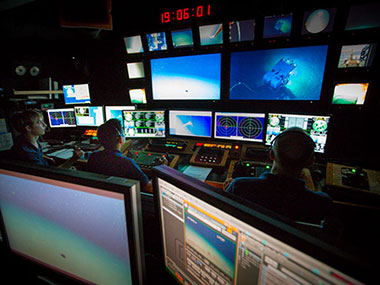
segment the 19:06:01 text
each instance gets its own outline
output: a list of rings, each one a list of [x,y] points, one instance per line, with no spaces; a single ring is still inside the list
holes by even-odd
[[[178,21],[190,19],[190,18],[195,17],[200,18],[206,16],[210,16],[211,12],[211,6],[210,4],[206,6],[201,5],[191,9],[189,8],[178,9],[178,10],[171,12],[165,12],[161,13],[161,23],[167,23],[171,21]]]

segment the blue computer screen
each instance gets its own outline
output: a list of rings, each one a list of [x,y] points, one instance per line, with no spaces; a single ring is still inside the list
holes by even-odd
[[[220,100],[221,70],[221,53],[215,54],[210,54],[186,56],[152,59],[151,64],[152,92],[153,100]]]
[[[185,111],[169,110],[169,135],[189,136],[200,137],[211,137],[212,123],[212,111]]]
[[[238,52],[231,53],[230,82],[230,100],[319,100],[323,81],[328,45],[317,46],[299,47]]]

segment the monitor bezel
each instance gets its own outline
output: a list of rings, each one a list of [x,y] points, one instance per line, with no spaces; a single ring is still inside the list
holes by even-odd
[[[344,273],[349,272],[353,278],[369,281],[375,272],[372,265],[348,252],[343,249],[322,240],[308,232],[299,229],[294,222],[254,203],[249,203],[234,195],[227,193],[220,189],[211,186],[203,182],[182,173],[165,165],[161,165],[153,168],[153,182],[154,200],[157,211],[157,221],[160,226],[161,262],[161,266],[169,272],[165,265],[164,247],[163,240],[163,222],[161,218],[161,211],[158,179],[161,179],[174,185],[189,194],[208,203],[213,206],[239,219],[249,225],[259,229],[264,232],[294,248]]]
[[[62,168],[54,168],[32,164],[30,163],[0,160],[0,169],[10,172],[33,176],[50,180],[94,188],[110,192],[123,194],[128,241],[128,247],[130,255],[130,261],[132,284],[142,284],[146,279],[142,222],[142,215],[140,191],[140,184],[136,180],[114,177],[81,171]],[[18,253],[13,250],[10,245],[0,208],[0,222],[2,237],[8,252],[26,261],[30,264],[36,265],[42,271],[46,271],[58,280],[63,279],[62,281],[81,281],[80,276],[75,277],[69,272],[66,273],[58,268],[44,264],[44,262]]]

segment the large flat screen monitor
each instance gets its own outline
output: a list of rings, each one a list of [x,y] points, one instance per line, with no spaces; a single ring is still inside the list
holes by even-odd
[[[78,106],[74,107],[77,127],[78,126],[85,126],[94,127],[99,126],[104,123],[104,117],[103,106],[86,106],[76,107]]]
[[[270,146],[274,138],[283,131],[291,127],[299,127],[305,130],[310,136],[316,144],[314,152],[324,153],[327,140],[329,120],[330,120],[330,116],[318,115],[284,114],[279,114],[269,113],[268,117],[266,133],[266,138],[265,143]]]
[[[165,110],[136,110],[134,111],[123,111],[123,116],[124,132],[126,137],[131,138],[161,138],[166,136],[165,121]]]
[[[69,285],[74,279],[88,284],[140,284],[144,276],[144,266],[141,225],[141,206],[139,199],[140,192],[138,181],[118,178],[111,179],[104,176],[77,171],[73,172],[67,169],[48,168],[39,166],[12,163],[0,164],[0,204],[5,236],[11,252],[21,256],[55,272],[61,273],[55,276],[59,279],[64,276],[71,281],[61,282]]]
[[[221,53],[209,54],[185,56],[154,59],[151,60],[152,100],[219,100],[221,92],[220,88],[221,84]]]
[[[169,135],[181,136],[202,137],[206,137],[210,138],[212,134],[212,111],[200,111],[178,110],[169,110]]]
[[[320,99],[321,90],[323,81],[328,45],[315,46],[260,50],[237,52],[231,53],[230,79],[230,91],[229,98],[232,100],[306,100],[311,101]]]
[[[291,223],[287,223],[259,208],[248,208],[226,197],[214,188],[200,181],[165,166],[154,167],[154,188],[160,222],[163,248],[163,258],[166,268],[177,281],[183,284],[338,284],[342,283],[355,285],[358,281],[347,275],[354,273],[348,269],[354,267],[355,263],[348,266],[350,262],[336,253],[332,247],[294,228]]]
[[[75,117],[74,108],[63,108],[61,109],[48,109],[47,111],[49,123],[50,128],[71,127],[76,127],[76,122]]]
[[[63,85],[63,91],[65,104],[89,104],[91,103],[89,87],[89,84],[78,84],[74,85]]]
[[[215,112],[214,134],[214,138],[226,139],[231,140],[240,141],[263,142],[264,135],[265,117],[265,113],[247,113],[225,112]]]

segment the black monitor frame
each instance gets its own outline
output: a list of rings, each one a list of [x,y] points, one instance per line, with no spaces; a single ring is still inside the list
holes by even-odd
[[[153,168],[153,174],[155,205],[157,212],[157,218],[160,225],[162,252],[161,260],[163,268],[165,268],[165,258],[163,250],[163,223],[161,216],[160,199],[158,189],[158,179],[161,179],[174,185],[189,194],[231,215],[290,246],[322,262],[363,282],[370,282],[375,275],[374,267],[366,260],[363,260],[347,251],[334,245],[328,243],[311,235],[309,231],[304,231],[298,228],[295,223],[286,218],[252,203],[248,204],[234,196],[191,177],[164,165]]]
[[[125,217],[127,225],[128,245],[132,279],[132,284],[142,284],[146,281],[145,264],[142,222],[142,214],[139,182],[134,180],[96,174],[82,171],[59,168],[46,167],[27,163],[13,162],[1,160],[0,163],[0,169],[8,171],[50,179],[59,182],[65,182],[82,186],[92,187],[98,189],[123,194],[124,198]],[[43,272],[55,279],[67,282],[79,281],[70,274],[66,274],[51,266],[45,265],[34,259],[14,252],[10,246],[2,214],[0,208],[0,223],[3,241],[7,249],[12,256],[20,257],[29,264],[35,265]]]

